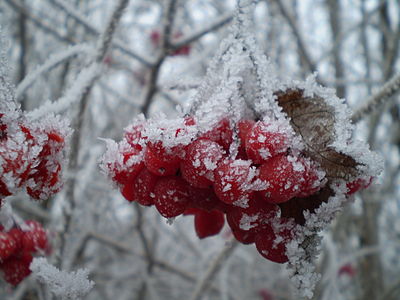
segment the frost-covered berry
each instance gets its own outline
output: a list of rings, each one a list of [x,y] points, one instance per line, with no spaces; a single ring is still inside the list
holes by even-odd
[[[258,199],[253,199],[255,200],[249,201],[249,205],[247,208],[243,208],[235,206],[233,206],[228,210],[227,215],[227,220],[229,220],[229,224],[235,228],[238,228],[245,231],[258,231],[268,224],[269,224],[272,219],[277,216],[279,211],[279,207],[275,204],[271,203]]]
[[[222,146],[224,150],[229,150],[229,148],[233,140],[233,132],[230,123],[229,119],[225,118],[224,118],[218,122],[214,127],[200,136],[202,138],[210,140],[215,142]]]
[[[188,146],[185,159],[182,161],[180,166],[183,180],[184,179],[193,186],[199,188],[206,188],[212,185],[214,179],[213,172],[217,167],[217,165],[224,155],[224,152],[221,146],[217,143],[207,139],[198,139]]]
[[[221,211],[215,210],[209,211],[199,210],[195,215],[194,221],[196,234],[201,239],[218,234],[222,230],[225,220],[224,215]]]
[[[14,253],[17,247],[17,243],[16,242],[12,236],[5,232],[0,232],[0,262],[4,261],[6,259]]]
[[[288,258],[286,254],[286,245],[290,240],[290,233],[288,230],[283,232],[276,236],[271,226],[258,233],[255,239],[256,248],[261,255],[271,261],[278,263],[284,263],[288,261]]]
[[[29,220],[24,223],[28,226],[28,230],[24,231],[21,242],[25,253],[29,253],[42,252],[48,250],[49,246],[48,242],[47,233],[39,222],[33,220]]]
[[[318,166],[309,159],[307,158],[300,157],[299,160],[303,165],[306,171],[303,174],[303,180],[299,184],[299,193],[297,193],[296,197],[307,197],[312,195],[319,191],[323,187],[326,182],[325,176],[325,172],[318,168]]]
[[[172,218],[177,216],[183,213],[188,205],[189,201],[189,192],[187,187],[187,183],[179,177],[175,176],[171,176],[169,177],[164,177],[160,178],[157,182],[154,190],[155,198],[155,205],[160,214],[166,218]]]
[[[219,199],[224,202],[230,204],[234,204],[238,206],[247,206],[247,203],[254,193],[251,189],[250,185],[254,177],[254,171],[252,174],[251,165],[251,161],[240,160],[227,160],[220,163],[214,172],[214,190]]]
[[[262,121],[258,121],[248,132],[246,141],[245,145],[248,158],[252,160],[256,164],[260,164],[272,157],[284,152],[288,149],[289,144],[289,140],[288,136],[281,128],[278,123]]]
[[[29,266],[33,259],[32,255],[28,254],[21,257],[11,257],[2,263],[0,265],[0,270],[3,272],[4,280],[11,285],[16,286],[31,273]]]
[[[176,155],[177,153],[170,149],[167,149],[159,143],[156,144],[148,143],[147,148],[146,146],[144,160],[145,165],[149,171],[158,176],[169,176],[175,174],[179,168],[180,162],[180,158]]]
[[[259,167],[259,179],[265,182],[267,187],[261,191],[261,195],[268,201],[274,203],[280,203],[285,202],[296,196],[300,192],[301,185],[304,181],[304,175],[306,170],[301,160],[297,159],[296,157],[284,154],[280,154],[271,158]]]
[[[146,206],[150,206],[154,204],[154,189],[159,177],[150,172],[145,168],[143,168],[133,182],[132,187],[132,200],[130,201],[135,201],[142,205]]]
[[[362,189],[368,188],[370,185],[372,181],[372,177],[368,178],[370,179],[359,178],[353,181],[346,184],[347,190],[348,188],[347,195],[351,195],[357,192]]]

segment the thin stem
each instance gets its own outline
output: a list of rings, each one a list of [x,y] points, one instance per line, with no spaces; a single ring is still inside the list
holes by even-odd
[[[372,95],[366,100],[366,104],[360,108],[353,114],[352,118],[353,124],[358,122],[375,110],[380,107],[398,93],[400,89],[400,73],[391,78],[385,85]]]
[[[189,300],[200,300],[202,296],[207,290],[208,286],[210,282],[218,272],[222,266],[222,265],[231,255],[238,244],[238,242],[234,239],[232,239],[217,256],[212,262],[209,266],[202,278],[200,278],[195,287],[194,291],[191,296]]]

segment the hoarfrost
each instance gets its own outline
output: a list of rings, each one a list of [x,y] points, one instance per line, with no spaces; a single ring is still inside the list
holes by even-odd
[[[56,296],[63,300],[76,300],[81,299],[88,294],[94,285],[94,282],[88,279],[89,271],[86,269],[82,269],[72,272],[61,271],[47,262],[46,258],[34,258],[30,266],[30,268],[37,279],[42,283],[49,287],[50,291]]]

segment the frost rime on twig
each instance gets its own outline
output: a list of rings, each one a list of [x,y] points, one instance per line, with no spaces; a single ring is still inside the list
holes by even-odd
[[[78,300],[87,295],[94,286],[94,282],[88,279],[89,271],[85,269],[80,269],[73,272],[69,272],[61,271],[47,262],[46,258],[34,258],[30,266],[30,268],[37,279],[49,288],[52,293],[59,299],[66,300]]]

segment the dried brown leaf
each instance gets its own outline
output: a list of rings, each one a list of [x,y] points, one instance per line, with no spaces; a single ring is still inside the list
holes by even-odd
[[[290,119],[291,125],[295,131],[302,139],[306,147],[305,154],[320,164],[320,165],[325,172],[328,179],[343,179],[347,181],[358,175],[357,162],[351,157],[342,153],[338,152],[330,146],[333,142],[335,138],[335,133],[334,129],[336,120],[334,108],[326,103],[324,99],[318,96],[310,97],[304,96],[303,91],[299,89],[295,90],[290,90],[275,93],[278,103]]]

